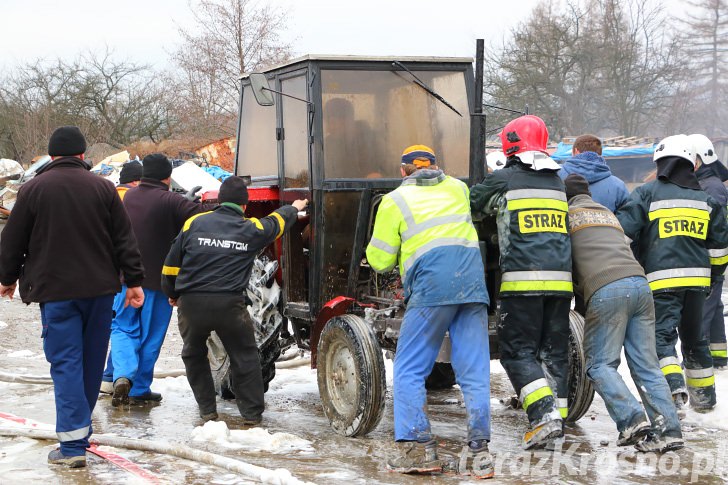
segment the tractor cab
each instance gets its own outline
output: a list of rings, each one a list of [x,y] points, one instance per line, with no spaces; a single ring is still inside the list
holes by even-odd
[[[303,333],[328,302],[338,297],[359,298],[359,267],[374,214],[369,210],[381,195],[396,188],[401,182],[399,159],[403,149],[414,144],[426,144],[435,149],[440,166],[447,174],[468,180],[470,164],[470,117],[473,80],[472,58],[398,58],[306,56],[265,71],[263,88],[273,105],[263,106],[255,97],[255,84],[248,75],[242,77],[242,94],[235,174],[251,176],[251,201],[260,198],[262,212],[272,209],[265,201],[289,202],[298,198],[309,198],[309,210],[284,238],[280,248],[284,312],[287,317],[307,324],[297,326]],[[423,84],[444,99],[444,103],[428,91]]]

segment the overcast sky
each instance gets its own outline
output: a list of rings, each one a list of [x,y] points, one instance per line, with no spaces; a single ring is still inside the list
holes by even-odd
[[[474,56],[475,38],[500,39],[510,26],[525,18],[538,0],[418,0],[363,0],[357,1],[307,0],[272,0],[268,2],[289,12],[287,38],[293,42],[295,54],[346,54]],[[179,41],[178,26],[196,30],[187,0],[124,0],[120,1],[90,0],[0,0],[0,64],[6,67],[40,58],[71,58],[86,50],[103,51],[106,44],[120,57],[146,63],[167,65],[169,55]]]

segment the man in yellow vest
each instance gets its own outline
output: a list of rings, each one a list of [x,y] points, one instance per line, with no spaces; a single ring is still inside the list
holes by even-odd
[[[433,150],[425,145],[414,145],[404,151],[401,161],[402,186],[382,198],[378,209],[372,237],[366,252],[368,262],[375,271],[384,272],[392,270],[398,262],[404,289],[406,309],[400,331],[394,363],[394,412],[395,438],[400,454],[386,463],[389,469],[403,473],[432,473],[443,469],[425,410],[426,402],[425,381],[432,369],[447,331],[452,343],[452,365],[463,394],[468,418],[468,445],[461,457],[459,473],[485,478],[493,476],[493,464],[488,449],[490,429],[489,348],[487,325],[487,306],[489,302],[477,234],[471,219],[468,187],[462,182],[446,175],[438,168]]]

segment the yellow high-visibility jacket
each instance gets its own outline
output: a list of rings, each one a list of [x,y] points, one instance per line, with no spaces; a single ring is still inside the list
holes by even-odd
[[[477,234],[471,219],[468,188],[463,182],[445,175],[441,171],[424,169],[406,178],[400,187],[383,197],[378,209],[372,237],[366,251],[368,261],[372,268],[379,272],[391,271],[398,262],[405,292],[405,300],[409,307],[470,303],[489,303],[484,276],[484,270]]]

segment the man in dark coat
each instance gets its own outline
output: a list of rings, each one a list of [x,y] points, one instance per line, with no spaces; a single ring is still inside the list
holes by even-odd
[[[151,391],[154,369],[171,318],[172,308],[161,289],[161,277],[164,260],[173,241],[187,219],[202,211],[201,205],[190,201],[181,195],[170,191],[172,164],[164,154],[150,154],[143,159],[143,172],[140,185],[126,192],[123,202],[129,215],[139,246],[147,276],[143,286],[145,302],[142,308],[124,308],[119,294],[114,303],[115,317],[112,324],[111,351],[113,366],[113,390],[112,405],[117,406],[131,402],[140,403],[161,401],[162,395]]]
[[[78,127],[66,126],[57,129],[50,138],[48,150],[53,159],[20,189],[14,209],[6,225],[0,247],[0,296],[13,297],[18,278],[20,282],[20,295],[24,303],[39,302],[43,327],[42,334],[45,357],[50,362],[56,402],[56,430],[61,447],[49,453],[48,462],[75,467],[86,466],[85,452],[92,432],[91,417],[98,396],[109,337],[114,294],[120,291],[119,274],[123,275],[126,285],[120,299],[122,307],[140,307],[144,300],[141,284],[144,276],[140,255],[128,216],[111,183],[89,172],[90,166],[84,160],[86,142]]]

